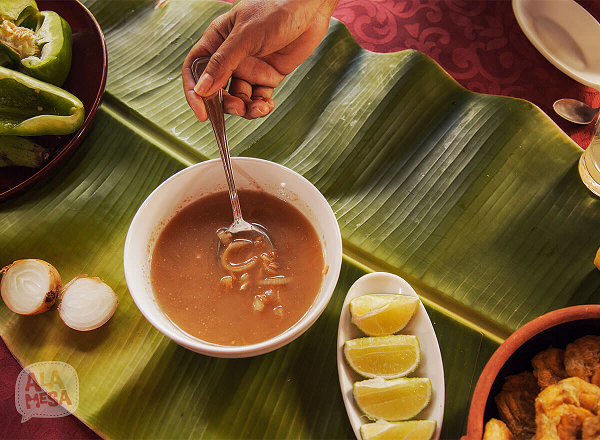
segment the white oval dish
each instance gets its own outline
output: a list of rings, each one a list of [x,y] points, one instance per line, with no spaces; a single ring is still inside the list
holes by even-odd
[[[519,25],[527,37],[543,56],[561,71],[583,84],[600,90],[600,23],[580,5],[572,0],[513,0],[512,5],[515,16]]]
[[[371,422],[359,409],[355,404],[352,395],[352,390],[354,382],[367,379],[355,373],[345,361],[343,351],[344,344],[347,340],[365,336],[357,327],[352,324],[349,309],[350,300],[361,295],[373,293],[391,293],[418,296],[412,287],[402,278],[394,274],[383,272],[375,272],[363,276],[354,283],[347,294],[342,308],[338,330],[337,353],[337,360],[340,385],[346,410],[357,439],[361,440],[360,429],[361,425]],[[431,402],[415,419],[425,419],[436,420],[437,426],[433,439],[439,439],[443,419],[445,396],[444,372],[440,348],[431,321],[421,301],[416,313],[409,323],[399,334],[411,334],[417,336],[421,350],[421,361],[419,367],[407,377],[427,377],[431,380],[433,391]]]

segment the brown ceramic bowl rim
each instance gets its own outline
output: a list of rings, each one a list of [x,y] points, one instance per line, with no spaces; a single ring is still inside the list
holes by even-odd
[[[529,322],[518,329],[501,344],[488,361],[481,374],[474,391],[468,415],[467,434],[463,439],[476,440],[482,438],[485,406],[493,384],[500,370],[513,353],[527,341],[543,331],[557,325],[568,322],[582,320],[600,316],[600,304],[573,306],[556,310],[543,315]]]

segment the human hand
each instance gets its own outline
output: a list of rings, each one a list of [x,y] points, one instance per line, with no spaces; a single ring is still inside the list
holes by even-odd
[[[199,120],[206,121],[207,114],[201,97],[211,95],[224,86],[231,76],[229,88],[224,94],[225,112],[251,119],[268,115],[276,105],[271,97],[274,90],[284,78],[309,57],[326,34],[331,16],[338,0],[241,0],[228,12],[215,19],[209,26],[201,38],[191,49],[184,62],[182,72],[184,90],[187,101]],[[190,68],[195,58],[209,56],[210,60],[197,85],[193,79]]]

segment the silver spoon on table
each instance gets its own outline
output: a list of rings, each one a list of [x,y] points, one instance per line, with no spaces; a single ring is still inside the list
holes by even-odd
[[[234,180],[225,126],[223,100],[223,90],[219,89],[216,93],[208,97],[202,97],[210,121],[215,135],[225,172],[233,214],[234,221],[224,232],[254,240],[260,236],[269,249],[273,248],[271,240],[265,228],[257,223],[249,223],[243,219],[240,205]],[[191,67],[191,72],[194,79],[197,83],[208,63],[210,57],[202,57],[194,60]],[[223,249],[223,244],[220,239],[217,252],[219,257]]]
[[[600,108],[593,108],[582,102],[574,99],[570,99],[559,99],[552,105],[557,114],[572,122],[580,124],[589,124],[600,110]]]

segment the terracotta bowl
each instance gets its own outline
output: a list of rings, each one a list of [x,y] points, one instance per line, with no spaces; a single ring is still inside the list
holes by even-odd
[[[467,434],[461,440],[478,440],[482,439],[485,423],[492,417],[498,418],[494,397],[500,392],[506,376],[517,374],[526,370],[532,371],[531,360],[536,354],[551,346],[559,348],[565,348],[567,344],[583,336],[591,334],[600,336],[600,305],[581,305],[560,309],[543,315],[526,324],[513,333],[495,352],[489,360],[479,378],[473,395],[468,417]]]
[[[61,87],[79,98],[84,105],[85,115],[83,124],[77,131],[68,135],[31,137],[34,141],[50,149],[51,153],[50,160],[44,167],[37,169],[21,167],[5,167],[0,174],[0,201],[20,194],[57,171],[72,154],[88,132],[102,98],[105,88],[107,76],[107,49],[102,31],[94,17],[85,6],[76,0],[36,0],[39,10],[51,10],[56,12],[64,18],[70,25],[73,33],[73,59],[71,69],[65,82]]]

